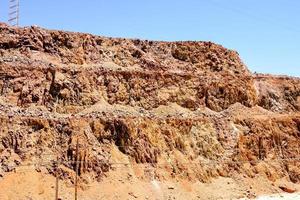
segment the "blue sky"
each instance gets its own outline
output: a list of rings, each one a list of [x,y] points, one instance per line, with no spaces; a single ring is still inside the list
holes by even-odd
[[[100,35],[117,37],[138,38],[153,40],[163,40],[170,41],[185,40],[212,41],[239,52],[243,60],[252,71],[277,74],[286,74],[300,77],[300,1],[296,0],[84,0],[21,0],[21,26],[36,25],[52,29],[59,29],[82,32],[86,32]],[[7,0],[0,0],[0,21],[7,21]]]

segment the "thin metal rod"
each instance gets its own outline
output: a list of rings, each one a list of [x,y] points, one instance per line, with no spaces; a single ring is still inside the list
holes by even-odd
[[[18,17],[14,17],[8,20],[11,21],[9,22],[16,20],[17,18]]]
[[[11,11],[13,12],[9,13],[9,15],[13,15],[17,13],[17,11]]]

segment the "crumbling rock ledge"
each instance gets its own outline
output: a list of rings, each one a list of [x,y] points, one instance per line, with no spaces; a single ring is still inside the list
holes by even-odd
[[[236,52],[210,42],[163,42],[101,37],[87,34],[48,30],[37,27],[16,28],[0,24],[0,177],[24,164],[34,164],[37,170],[46,169],[47,173],[55,175],[58,171],[61,179],[73,181],[77,162],[81,181],[100,180],[108,171],[117,169],[117,164],[123,164],[127,167],[137,164],[151,167],[155,172],[155,176],[161,179],[180,178],[209,182],[212,178],[221,176],[230,177],[238,173],[248,177],[264,174],[270,181],[285,177],[296,183],[300,181],[299,160],[300,114],[300,79],[296,78],[258,74],[252,74],[242,62]],[[115,155],[121,155],[127,158],[125,162]],[[76,153],[77,140],[81,149]]]

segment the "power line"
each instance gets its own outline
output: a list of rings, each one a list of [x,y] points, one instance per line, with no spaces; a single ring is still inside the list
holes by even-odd
[[[260,22],[266,22],[264,23],[268,24],[272,23],[274,25],[279,27],[279,26],[291,32],[296,33],[300,33],[300,30],[294,27],[295,26],[290,26],[286,24],[278,23],[279,22],[275,20],[270,18],[262,17],[246,11],[243,9],[239,9],[241,8],[234,7],[230,5],[231,6],[225,6],[221,5],[218,1],[214,0],[210,0],[207,2],[211,3],[216,6],[222,9],[228,10],[236,13],[247,17],[249,18],[258,20]],[[224,2],[228,2],[226,1],[221,1]]]
[[[246,160],[231,160],[227,159],[213,160],[203,160],[196,162],[158,162],[160,163],[154,162],[141,163],[121,162],[116,162],[98,161],[94,163],[101,164],[107,164],[112,166],[115,168],[124,168],[124,167],[128,168],[131,164],[138,165],[146,165],[154,167],[159,167],[159,166],[163,167],[177,165],[175,164],[188,166],[195,165],[199,165],[220,164],[228,163],[233,164],[254,163],[267,162],[265,163],[284,161],[300,161],[300,157],[294,157],[292,158],[284,158],[268,159]],[[57,162],[60,164],[74,164],[78,165],[87,161],[64,161],[40,162],[35,162],[27,163],[16,165],[16,167],[28,167],[32,166],[41,167],[54,166]],[[92,163],[94,162],[90,162],[88,163]]]

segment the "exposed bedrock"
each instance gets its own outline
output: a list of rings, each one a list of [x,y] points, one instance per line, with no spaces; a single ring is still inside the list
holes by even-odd
[[[287,176],[294,182],[300,182],[299,160],[300,114],[300,79],[290,77],[252,74],[242,62],[236,52],[210,42],[164,42],[100,37],[87,34],[48,30],[36,27],[14,28],[1,24],[0,29],[0,177],[24,165],[34,165],[37,171],[42,173],[59,174],[62,179],[73,181],[77,170],[82,181],[100,180],[110,170],[115,170],[121,165],[128,167],[135,166],[150,166],[157,178],[182,178],[206,182],[217,176],[233,176],[238,173],[250,177],[260,174],[272,180]]]

